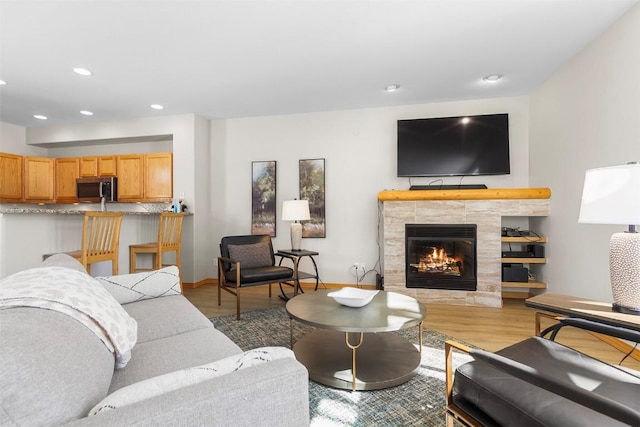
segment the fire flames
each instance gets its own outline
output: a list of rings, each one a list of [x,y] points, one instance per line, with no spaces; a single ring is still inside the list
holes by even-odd
[[[433,247],[432,251],[420,256],[418,264],[413,266],[417,267],[418,272],[423,273],[431,273],[451,275],[455,275],[459,276],[461,274],[460,267],[461,263],[458,259],[451,257],[445,252],[444,248]]]

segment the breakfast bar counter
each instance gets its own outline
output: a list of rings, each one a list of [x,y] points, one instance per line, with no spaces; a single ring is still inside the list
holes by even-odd
[[[0,279],[21,270],[36,267],[41,263],[43,254],[80,250],[84,215],[87,210],[99,211],[100,204],[63,207],[51,206],[35,206],[31,207],[6,205],[0,206],[0,236]],[[107,212],[125,212],[121,226],[119,248],[119,274],[126,274],[129,270],[129,245],[152,242],[157,240],[159,218],[160,214],[168,205],[144,206],[121,206],[107,205]],[[111,262],[92,263],[90,274],[94,276],[111,276]],[[151,266],[151,257],[138,257],[142,267]],[[183,244],[193,238],[188,231],[190,227],[184,227]],[[189,221],[193,214],[185,213],[185,221]],[[135,211],[125,208],[140,209]]]

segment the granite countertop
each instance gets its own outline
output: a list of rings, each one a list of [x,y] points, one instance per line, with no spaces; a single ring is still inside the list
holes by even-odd
[[[52,214],[75,215],[83,215],[87,211],[91,211],[91,209],[79,210],[67,209],[45,208],[8,207],[0,207],[0,214]],[[156,216],[163,212],[162,210],[154,211],[123,211],[115,208],[113,209],[108,209],[107,212],[122,212],[126,215],[149,216]],[[193,214],[189,212],[183,212],[184,215],[188,216]]]

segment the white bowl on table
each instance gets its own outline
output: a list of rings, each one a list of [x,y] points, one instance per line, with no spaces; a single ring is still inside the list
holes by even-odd
[[[346,287],[338,291],[328,293],[327,295],[332,298],[337,302],[342,305],[350,307],[362,307],[368,304],[379,291],[377,290],[368,290],[350,287]]]

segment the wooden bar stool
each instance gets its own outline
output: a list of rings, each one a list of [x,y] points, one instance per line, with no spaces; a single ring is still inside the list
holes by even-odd
[[[162,255],[167,252],[175,252],[176,262],[175,264],[180,271],[181,263],[181,257],[180,253],[181,243],[181,234],[184,215],[177,213],[172,213],[162,212],[160,216],[157,241],[149,243],[130,245],[129,272],[133,273],[141,271],[157,270],[168,264],[163,264]],[[153,267],[150,269],[141,269],[136,266],[136,255],[140,253],[149,253],[153,254]]]
[[[88,272],[90,272],[90,264],[97,262],[108,261],[112,261],[112,275],[118,275],[118,267],[119,238],[123,212],[99,212],[87,211],[84,216],[83,230],[81,248],[82,249],[65,253],[79,260]]]

